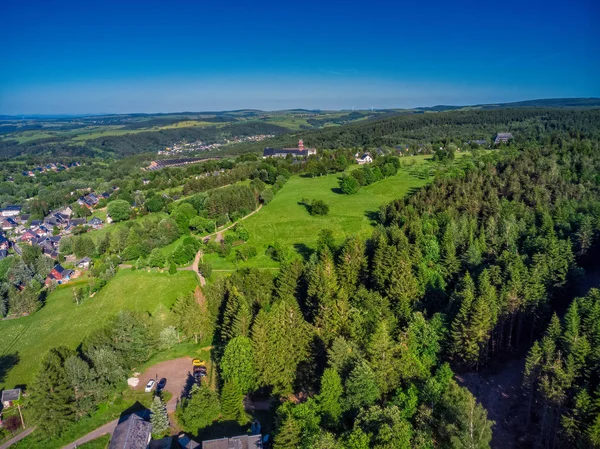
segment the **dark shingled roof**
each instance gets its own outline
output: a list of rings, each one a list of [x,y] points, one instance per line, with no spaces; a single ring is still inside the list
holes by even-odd
[[[244,435],[230,438],[225,438],[214,440],[203,441],[202,445],[202,449],[255,449],[262,448],[262,440],[261,435],[251,435],[253,436]]]
[[[15,401],[19,399],[20,398],[21,390],[19,389],[9,389],[11,390],[6,390],[2,391],[1,401],[3,402],[10,401]]]
[[[114,431],[110,442],[109,449],[147,449],[150,438],[152,427],[151,423],[144,421],[142,417],[132,414],[125,420],[118,424]]]

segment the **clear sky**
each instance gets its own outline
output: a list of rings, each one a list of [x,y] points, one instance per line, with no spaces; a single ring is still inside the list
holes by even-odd
[[[470,104],[554,97],[600,97],[600,0],[394,0],[346,1],[174,0],[169,1],[57,0],[0,1],[0,11],[0,114],[57,114],[198,111],[249,108],[265,109],[306,108],[330,109],[411,107],[441,104]]]

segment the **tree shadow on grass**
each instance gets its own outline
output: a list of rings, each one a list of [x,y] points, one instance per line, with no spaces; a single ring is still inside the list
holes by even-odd
[[[122,412],[119,418],[119,423],[124,422],[132,413],[144,419],[149,419],[150,415],[150,410],[148,409],[142,404],[137,400],[135,403]]]
[[[374,226],[376,226],[380,221],[380,215],[379,211],[374,211],[370,210],[372,211],[365,211],[365,217],[370,220],[370,224]]]
[[[303,243],[296,243],[293,245],[295,250],[302,256],[305,261],[309,260],[311,255],[313,254],[314,250]]]
[[[8,354],[0,356],[0,382],[4,382],[8,373],[12,368],[18,364],[20,360],[20,356],[16,352],[12,354]]]
[[[342,195],[346,195],[345,194],[340,187],[333,187],[335,188],[331,188],[331,191],[336,194]]]

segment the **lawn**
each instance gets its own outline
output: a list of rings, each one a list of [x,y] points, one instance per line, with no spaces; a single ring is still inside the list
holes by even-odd
[[[319,232],[323,229],[331,229],[338,242],[351,235],[367,236],[371,234],[376,216],[380,206],[403,196],[412,189],[425,185],[432,178],[418,173],[430,163],[422,155],[410,159],[414,160],[414,166],[401,169],[397,175],[362,188],[356,195],[346,195],[339,192],[339,173],[315,178],[293,176],[275,196],[273,200],[258,213],[243,221],[243,226],[250,232],[250,239],[247,244],[257,247],[258,256],[248,261],[235,265],[233,252],[227,259],[221,258],[214,254],[204,255],[204,261],[212,265],[214,270],[233,270],[237,267],[252,266],[263,268],[275,268],[279,265],[264,254],[268,246],[276,242],[302,251],[315,247]],[[299,203],[305,198],[309,200],[318,199],[325,201],[331,207],[327,216],[311,216],[306,207]]]
[[[58,288],[50,294],[45,306],[39,311],[30,316],[11,320],[0,321],[0,388],[30,383],[37,370],[40,360],[49,349],[62,344],[75,349],[87,334],[105,324],[109,318],[115,315],[121,310],[134,310],[148,312],[156,319],[167,322],[170,318],[169,310],[179,294],[193,291],[197,284],[196,275],[190,271],[181,271],[174,275],[159,272],[135,271],[123,269],[94,297],[88,299],[78,306],[74,303],[72,297],[72,286],[68,285]],[[6,361],[15,354],[18,358],[18,363],[11,369],[2,365],[2,358]]]
[[[106,434],[96,439],[82,445],[78,446],[79,449],[106,449],[108,446],[110,442],[110,435]]]

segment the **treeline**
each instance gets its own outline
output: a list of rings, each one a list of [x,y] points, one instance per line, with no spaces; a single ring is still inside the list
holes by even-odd
[[[600,291],[592,289],[587,296],[573,301],[562,321],[554,314],[544,336],[534,343],[527,357],[524,378],[524,387],[528,394],[528,422],[538,422],[537,429],[530,436],[530,440],[541,447],[600,447]]]
[[[352,171],[348,174],[342,175],[339,182],[341,191],[346,194],[354,194],[358,192],[362,186],[366,186],[378,181],[382,180],[387,177],[396,175],[400,166],[400,158],[393,156],[386,156],[381,158],[377,158],[372,166],[364,166]]]

